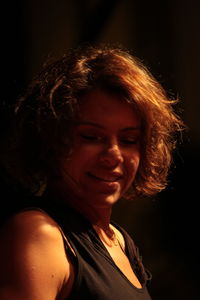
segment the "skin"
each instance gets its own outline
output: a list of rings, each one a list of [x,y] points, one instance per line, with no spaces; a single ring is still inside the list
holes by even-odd
[[[71,155],[61,159],[62,173],[62,179],[58,182],[50,182],[49,186],[71,205],[81,212],[91,223],[116,264],[136,287],[141,288],[141,285],[135,275],[123,250],[124,242],[122,234],[115,228],[110,225],[110,218],[113,206],[131,185],[137,172],[140,161],[140,120],[132,106],[118,96],[109,94],[97,90],[91,92],[80,99],[80,112],[77,124],[73,127],[73,146]],[[66,255],[61,234],[58,226],[49,216],[42,212],[33,210],[19,213],[10,219],[3,228],[0,234],[0,299],[5,300],[51,300],[67,298],[70,293],[74,279],[74,268],[69,259]],[[121,243],[115,246],[110,238],[114,231]]]
[[[71,195],[71,199],[66,199],[70,204],[80,211],[94,224],[102,223],[103,227],[108,226],[113,204],[126,192],[133,182],[137,172],[140,160],[140,120],[132,106],[123,99],[116,95],[108,94],[99,90],[95,90],[80,98],[80,114],[77,123],[74,127],[73,134],[73,147],[71,155],[61,160],[62,178],[59,182],[59,189],[57,185],[55,189],[61,191],[63,195]],[[54,186],[55,182],[51,182],[50,186]]]

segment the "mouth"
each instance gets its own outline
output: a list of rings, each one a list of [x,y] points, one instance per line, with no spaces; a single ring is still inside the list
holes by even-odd
[[[103,182],[101,181],[105,182],[112,183],[120,181],[122,179],[122,175],[120,174],[107,175],[103,176],[98,176],[91,173],[88,173],[89,176],[97,180]]]

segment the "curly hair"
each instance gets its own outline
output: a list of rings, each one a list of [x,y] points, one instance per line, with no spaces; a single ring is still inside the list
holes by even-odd
[[[32,82],[27,92],[17,103],[15,109],[16,116],[15,123],[15,129],[17,134],[16,142],[13,143],[24,173],[19,173],[22,178],[30,178],[29,183],[33,184],[35,180],[39,187],[40,179],[49,174],[56,165],[56,161],[62,153],[63,146],[71,148],[70,135],[70,126],[76,117],[79,99],[81,95],[97,88],[112,93],[121,94],[125,100],[134,105],[141,117],[142,123],[142,152],[140,165],[135,179],[133,183],[133,191],[137,194],[152,195],[164,189],[167,184],[167,176],[172,160],[172,151],[175,146],[178,132],[184,127],[183,123],[171,107],[177,100],[169,99],[163,88],[138,58],[121,49],[104,46],[98,47],[87,46],[71,50],[61,58],[44,66],[43,70]]]

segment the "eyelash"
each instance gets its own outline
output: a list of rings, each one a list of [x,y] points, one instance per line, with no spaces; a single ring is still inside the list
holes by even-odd
[[[105,138],[103,137],[98,136],[94,135],[90,135],[80,134],[81,138],[82,138],[87,141],[92,142],[100,142],[105,140]],[[130,139],[122,138],[120,142],[122,143],[120,144],[130,145],[134,145],[138,143],[138,138],[131,140],[133,139]]]
[[[132,145],[137,144],[138,140],[136,139],[132,140],[126,139],[122,139],[123,143],[128,145]]]
[[[94,135],[90,135],[80,134],[81,138],[91,141],[102,140],[102,138],[98,136]]]

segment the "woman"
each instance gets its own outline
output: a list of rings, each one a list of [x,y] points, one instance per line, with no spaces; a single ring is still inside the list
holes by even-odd
[[[12,139],[12,145],[2,156],[7,170],[20,186],[27,190],[18,206],[2,228],[1,237],[0,299],[7,299],[45,299],[99,299],[104,300],[119,299],[151,299],[146,286],[150,276],[143,265],[133,241],[125,230],[111,221],[113,205],[122,197],[133,198],[138,195],[153,195],[165,188],[171,160],[171,153],[175,144],[174,134],[182,128],[182,123],[171,108],[174,101],[168,99],[165,92],[159,84],[138,60],[122,50],[103,47],[87,47],[74,50],[60,59],[46,66],[33,82],[25,96],[17,103],[15,111],[16,117],[14,125],[15,135]]]

